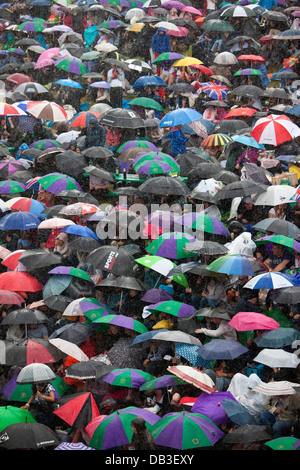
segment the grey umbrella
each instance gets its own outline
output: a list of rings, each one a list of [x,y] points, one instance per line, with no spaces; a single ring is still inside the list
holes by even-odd
[[[245,169],[247,173],[248,179],[257,183],[260,183],[264,185],[270,185],[271,183],[271,178],[272,176],[270,172],[261,167],[254,163],[245,163],[244,165],[244,169]]]
[[[267,186],[249,181],[242,180],[240,181],[236,181],[228,184],[224,186],[216,193],[215,198],[216,200],[227,199],[232,199],[236,197],[244,197],[249,196],[253,194],[259,194],[266,191]]]
[[[228,253],[228,249],[223,245],[217,242],[204,240],[205,241],[197,240],[198,241],[191,242],[185,246],[184,249],[193,253],[205,254],[207,255],[226,254]]]
[[[296,225],[289,221],[277,218],[266,218],[254,225],[253,229],[258,232],[271,232],[275,234],[282,235],[293,238],[297,237],[300,233],[300,229]]]

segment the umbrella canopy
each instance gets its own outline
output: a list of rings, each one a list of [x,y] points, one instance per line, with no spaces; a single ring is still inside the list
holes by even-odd
[[[244,287],[251,289],[279,289],[287,287],[296,286],[296,281],[294,276],[280,272],[269,272],[265,273],[259,274],[255,276],[246,283]]]
[[[294,450],[294,447],[299,440],[297,438],[291,437],[279,437],[281,438],[274,439],[268,442],[265,442],[265,445],[274,450]]]
[[[3,429],[0,435],[0,441],[1,439],[0,447],[9,450],[14,450],[26,449],[37,450],[39,449],[58,446],[60,442],[56,433],[46,425],[35,422],[23,422],[11,424]]]
[[[165,388],[180,385],[186,385],[186,382],[182,379],[170,374],[170,375],[167,374],[151,380],[148,380],[141,385],[139,389],[140,391],[151,390],[158,388]]]
[[[45,101],[39,102],[32,102],[28,104],[27,108],[27,112],[33,116],[38,119],[43,119],[48,121],[55,122],[65,121],[67,118],[67,114],[63,107],[53,102]]]
[[[268,218],[260,221],[253,227],[255,231],[260,232],[271,232],[275,234],[281,235],[285,235],[285,236],[294,238],[300,233],[300,229],[294,224],[288,221],[277,218]]]
[[[108,246],[103,246],[98,248],[89,254],[87,258],[87,261],[91,262],[93,266],[97,269],[102,269],[115,275],[124,275],[128,274],[131,269],[132,264],[134,259],[125,249],[116,247]]]
[[[278,327],[278,329],[265,332],[255,338],[254,341],[258,347],[265,348],[282,348],[286,346],[292,345],[293,342],[300,339],[300,332],[294,328]]]
[[[287,381],[271,381],[267,383],[262,382],[257,385],[253,388],[253,391],[257,392],[262,393],[269,396],[288,395],[292,395],[296,393],[295,389],[293,388],[298,386],[298,384]]]
[[[71,426],[73,426],[76,428],[85,428],[91,421],[93,419],[101,415],[94,397],[92,393],[88,392],[82,392],[68,395],[64,397],[59,398],[56,402],[59,407],[53,413],[64,421]]]
[[[192,449],[202,447],[209,447],[213,445],[225,435],[216,425],[216,424],[204,415],[184,411],[180,412],[169,413],[163,416],[163,418],[154,425],[152,429],[152,433],[156,444],[165,447],[184,450],[185,449]]]
[[[254,415],[250,414],[248,410],[245,407],[235,400],[229,399],[224,399],[221,403],[221,405],[224,409],[230,421],[234,423],[238,427],[249,425],[256,425],[257,423],[255,419]]]
[[[143,183],[138,188],[140,192],[144,193],[162,195],[188,195],[189,191],[186,185],[178,178],[173,177],[169,176],[158,176],[155,178],[149,178]]]
[[[238,181],[230,183],[224,186],[219,190],[215,196],[215,200],[228,199],[232,199],[236,197],[245,197],[249,196],[253,194],[259,194],[264,192],[267,190],[267,186],[249,181],[245,180],[241,181]]]
[[[141,343],[145,341],[148,341],[153,339],[159,341],[169,341],[178,342],[182,343],[195,345],[199,347],[201,346],[201,343],[196,337],[179,330],[158,329],[160,330],[151,331],[138,335],[131,343],[132,347]]]
[[[56,194],[64,190],[72,190],[72,189],[76,190],[83,191],[79,183],[73,178],[65,174],[57,173],[53,173],[46,175],[39,178],[38,183],[46,190],[51,193]]]
[[[207,394],[213,393],[217,391],[216,387],[214,383],[210,377],[202,371],[193,367],[180,365],[178,366],[172,366],[168,367],[168,371],[180,378],[200,389],[204,392],[209,393]]]
[[[9,401],[14,402],[22,402],[27,403],[32,395],[32,383],[17,383],[18,376],[15,376],[6,383],[1,392]],[[55,398],[61,397],[69,389],[69,385],[59,376],[57,374],[55,379],[51,380],[51,384],[54,388],[54,394]]]
[[[7,304],[8,305],[16,305],[21,306],[25,301],[23,297],[16,293],[8,290],[0,290],[0,304],[3,305]]]
[[[145,126],[142,118],[138,114],[132,110],[129,110],[121,108],[116,108],[114,109],[110,109],[106,111],[100,116],[99,121],[101,124],[113,127],[128,128],[133,129]]]
[[[269,427],[265,426],[259,425],[246,424],[246,425],[240,427],[225,435],[222,440],[222,443],[227,444],[232,444],[239,443],[248,444],[253,442],[268,441],[272,436],[271,432]]]
[[[19,230],[23,231],[38,228],[41,222],[41,218],[36,215],[32,213],[27,212],[23,212],[14,212],[7,214],[3,216],[0,222],[0,230],[5,231],[15,230]]]
[[[148,380],[152,380],[154,377],[150,374],[142,370],[127,368],[122,369],[115,369],[111,372],[102,378],[103,381],[112,385],[114,385],[131,388],[138,388],[144,383]]]
[[[47,340],[36,338],[32,339],[27,338],[17,341],[2,340],[0,344],[0,360],[2,364],[23,366],[36,363],[37,356],[39,358],[39,362],[45,364],[57,362],[59,360],[63,358],[63,354]]]
[[[296,188],[285,185],[277,185],[275,186],[273,185],[268,187],[266,191],[258,195],[258,196],[255,200],[254,205],[272,206],[273,207],[280,204],[290,203],[295,202],[291,198],[295,197],[296,193]]]
[[[199,353],[203,358],[211,360],[224,359],[224,360],[229,359],[233,359],[247,352],[249,350],[237,341],[233,340],[225,339],[213,339],[213,340],[199,348]]]
[[[152,256],[146,256],[139,258],[135,259],[135,262],[144,266],[157,272],[163,276],[169,276],[171,269],[177,265],[172,261],[167,259],[156,255]],[[177,274],[171,277],[174,281],[182,285],[187,286],[187,282],[184,276],[185,275]]]
[[[255,124],[251,132],[251,136],[252,136],[256,139],[258,143],[263,144],[267,144],[277,146],[284,142],[291,140],[300,135],[300,129],[297,125],[293,123],[291,119],[285,115],[275,115],[271,114],[258,120]]]
[[[62,261],[61,254],[48,252],[42,249],[33,249],[31,250],[25,250],[19,258],[19,262],[21,262],[26,268],[28,272],[32,272],[39,268],[42,268],[57,264],[61,264]]]
[[[114,369],[114,367],[110,365],[105,364],[103,361],[92,360],[85,361],[80,361],[70,365],[66,370],[66,377],[79,380],[83,380],[98,379],[106,375]]]
[[[281,325],[277,321],[270,317],[261,313],[253,312],[240,312],[235,314],[231,320],[230,319],[229,325],[239,331],[265,330],[272,330],[276,329]]]
[[[12,424],[18,423],[29,422],[36,422],[35,418],[33,416],[28,410],[22,409],[19,408],[14,406],[9,405],[7,406],[1,406],[0,409],[0,421],[1,423],[0,428],[0,432],[2,432],[4,428]]]
[[[157,302],[159,303],[149,305],[147,308],[148,311],[153,313],[158,312],[164,312],[177,317],[183,317],[191,315],[195,312],[195,308],[192,306],[183,302],[181,302],[173,300],[165,300],[167,301]]]
[[[183,259],[183,258],[196,256],[198,255],[190,252],[186,249],[187,244],[196,240],[195,238],[187,233],[173,232],[169,233],[164,233],[157,238],[148,245],[146,249],[151,254],[168,258],[175,259]]]
[[[179,217],[175,221],[175,229],[177,224],[183,226],[187,229],[191,229],[194,231],[205,232],[217,235],[223,235],[228,236],[229,232],[227,228],[223,222],[216,218],[205,213],[191,212]]]
[[[225,255],[218,258],[207,266],[207,270],[225,274],[253,276],[259,272],[263,272],[267,271],[266,266],[258,259],[250,255],[236,254],[229,255]]]
[[[122,328],[124,328],[132,330],[138,333],[146,333],[148,330],[146,326],[142,323],[140,321],[133,319],[135,318],[128,317],[124,315],[119,314],[117,315],[106,315],[93,321],[94,326],[99,325],[116,325]]]
[[[43,284],[37,280],[34,276],[28,273],[19,271],[19,272],[12,271],[10,272],[5,272],[0,274],[0,290],[9,290],[15,292],[37,292],[43,289]]]
[[[58,68],[63,70],[66,72],[78,75],[82,75],[88,72],[88,71],[80,59],[73,57],[64,57],[60,59],[56,61],[55,61],[54,65]]]
[[[34,362],[24,366],[19,373],[15,383],[24,385],[29,384],[35,384],[47,382],[55,380],[56,376],[50,367],[44,363],[40,363]]]
[[[176,110],[168,112],[163,118],[160,122],[159,127],[171,127],[184,124],[187,123],[191,123],[195,121],[197,121],[203,117],[202,114],[191,108],[181,108]]]
[[[277,367],[290,368],[297,368],[300,362],[299,358],[296,354],[287,352],[282,349],[272,349],[266,348],[261,351],[253,359],[254,361],[268,366],[274,368],[274,367],[279,368]]]

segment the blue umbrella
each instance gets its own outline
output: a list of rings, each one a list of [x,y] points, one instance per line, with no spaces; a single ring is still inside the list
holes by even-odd
[[[198,353],[205,359],[215,360],[222,359],[226,360],[227,359],[233,359],[247,352],[248,350],[247,348],[237,341],[228,339],[213,339],[208,343],[198,348]]]
[[[71,79],[61,79],[57,81],[54,83],[64,86],[74,88],[82,89],[82,88],[81,84]]]
[[[199,348],[198,346],[188,344],[180,343],[176,343],[175,341],[175,352],[179,355],[186,359],[197,368],[201,366],[210,369],[211,367],[211,363],[209,360],[205,360],[198,352]]]
[[[66,289],[67,289],[72,281],[72,277],[68,275],[59,275],[53,274],[55,275],[51,275],[50,279],[48,280],[44,286],[43,291],[43,299],[45,299],[51,296],[60,294]]]
[[[43,219],[39,217],[34,213],[24,212],[19,211],[17,212],[13,212],[4,216],[0,221],[0,230],[4,231],[13,230],[20,230],[22,231],[37,228],[40,224]]]
[[[68,234],[77,235],[82,237],[93,238],[96,240],[98,240],[98,238],[92,230],[87,227],[82,226],[78,225],[69,225],[60,229],[60,232],[64,232]]]
[[[267,348],[282,348],[286,346],[290,345],[295,341],[300,340],[300,332],[294,328],[280,327],[279,326],[276,330],[272,330],[261,334],[257,337],[254,340],[258,347]]]
[[[256,425],[258,424],[255,419],[253,415],[250,414],[246,408],[236,401],[228,399],[224,399],[221,403],[221,405],[224,409],[229,419],[235,424],[239,427],[246,425]]]
[[[243,144],[247,146],[256,148],[260,149],[264,149],[265,148],[264,145],[258,143],[252,136],[242,135],[235,135],[231,138],[235,141]]]
[[[299,104],[292,107],[287,111],[286,110],[286,114],[292,114],[298,116],[300,115],[300,105]]]
[[[169,112],[163,117],[159,125],[159,127],[171,127],[179,125],[187,124],[196,121],[204,117],[201,114],[192,108],[181,108]]]
[[[133,89],[137,88],[141,88],[147,86],[167,86],[166,82],[160,77],[158,76],[152,75],[148,75],[150,76],[142,76],[137,79],[134,83],[133,85]]]

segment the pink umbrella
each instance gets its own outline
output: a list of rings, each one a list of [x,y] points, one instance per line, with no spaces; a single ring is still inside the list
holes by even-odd
[[[60,48],[56,47],[52,48],[50,48],[41,53],[37,61],[38,62],[39,62],[46,59],[51,59],[55,56],[58,56],[60,53]]]
[[[187,28],[179,26],[178,27],[178,31],[168,30],[165,32],[169,35],[171,35],[177,37],[185,37],[187,36],[189,32]]]
[[[183,9],[182,7],[182,11],[185,11],[198,16],[203,16],[202,12],[201,11],[197,9],[192,6],[185,6]]]
[[[35,65],[34,68],[34,70],[46,67],[53,65],[54,65],[54,60],[52,59],[45,59],[41,60],[38,60]]]
[[[228,324],[234,328],[238,331],[266,330],[273,330],[279,328],[280,324],[272,318],[260,313],[254,312],[240,312],[235,314]]]

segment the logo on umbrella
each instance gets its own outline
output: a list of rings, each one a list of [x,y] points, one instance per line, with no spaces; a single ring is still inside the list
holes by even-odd
[[[115,262],[117,257],[118,257],[118,254],[114,252],[110,252],[110,253],[106,261],[104,268],[110,270],[111,270]]]

